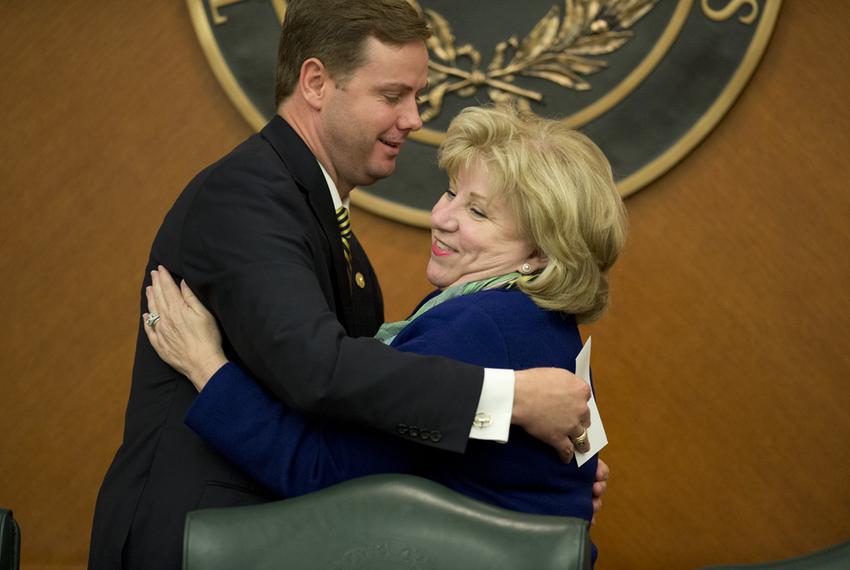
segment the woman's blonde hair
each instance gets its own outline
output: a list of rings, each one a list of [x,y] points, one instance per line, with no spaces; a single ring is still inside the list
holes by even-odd
[[[521,113],[512,107],[501,106],[488,108],[472,107],[463,110],[450,124],[439,154],[440,165],[453,180],[462,170],[479,161],[486,166],[493,195],[502,197],[515,215],[520,233],[548,258],[547,265],[533,279],[521,280],[519,286],[539,306],[545,309],[573,314],[580,323],[593,322],[603,314],[609,302],[607,272],[615,262],[624,244],[627,228],[625,208],[614,182],[610,165],[601,150],[586,136],[565,126],[562,122]]]

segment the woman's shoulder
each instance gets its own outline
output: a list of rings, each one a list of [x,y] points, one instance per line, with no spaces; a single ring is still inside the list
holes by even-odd
[[[555,366],[573,369],[575,355],[581,349],[582,341],[574,319],[571,315],[545,310],[539,307],[525,294],[518,290],[489,290],[458,297],[445,302],[427,312],[421,326],[430,330],[440,330],[443,334],[461,337],[467,347],[479,343],[490,351],[501,349],[509,359],[510,366],[517,369],[538,366]]]
[[[485,322],[491,329],[496,329],[508,340],[513,340],[519,336],[529,335],[536,336],[543,333],[577,335],[577,329],[574,317],[568,314],[546,310],[539,307],[524,293],[515,289],[495,289],[487,291],[482,291],[454,298],[435,307],[425,314],[438,321],[451,321],[456,323]]]
[[[517,289],[493,289],[460,296],[435,307],[444,311],[485,314],[496,321],[509,320],[514,323],[519,320],[540,321],[552,320],[559,322],[575,323],[572,315],[546,310],[537,306],[528,295]]]

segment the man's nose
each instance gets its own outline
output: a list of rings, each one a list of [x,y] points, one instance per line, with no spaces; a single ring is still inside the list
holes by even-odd
[[[420,129],[423,125],[420,115],[417,102],[416,97],[409,97],[403,104],[398,122],[398,128],[403,131],[415,131]]]

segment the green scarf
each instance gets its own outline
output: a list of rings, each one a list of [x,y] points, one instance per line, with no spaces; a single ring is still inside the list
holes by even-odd
[[[502,288],[509,289],[514,287],[521,274],[516,271],[508,274],[484,279],[450,287],[444,290],[427,301],[412,315],[405,320],[383,324],[374,337],[386,345],[390,345],[398,334],[409,324],[427,311],[444,302],[454,298],[484,290],[488,290]]]

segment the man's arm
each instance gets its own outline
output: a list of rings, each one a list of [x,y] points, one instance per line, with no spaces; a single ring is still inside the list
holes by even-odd
[[[482,369],[444,359],[402,355],[370,339],[348,339],[328,304],[317,275],[317,263],[329,263],[305,223],[313,216],[292,180],[281,174],[258,173],[254,164],[237,164],[218,169],[208,177],[192,203],[182,231],[181,270],[217,315],[228,339],[243,362],[281,400],[298,409],[410,437],[408,425],[428,429],[435,437],[423,443],[455,451],[464,450],[480,393]],[[569,409],[576,398],[572,384],[582,383],[563,370],[521,371],[517,376],[515,421],[531,433],[556,446],[564,457],[572,451],[567,436],[576,432],[581,418]],[[246,180],[253,182],[249,193]]]
[[[269,165],[257,164],[257,157],[236,157],[210,174],[189,207],[182,232],[180,271],[216,316],[226,338],[246,367],[279,399],[298,410],[366,426],[409,438],[409,425],[429,430],[434,437],[422,443],[456,451],[464,450],[480,393],[483,369],[445,359],[401,354],[370,338],[349,338],[329,305],[329,271],[333,271],[327,243],[304,196],[285,172],[275,172]]]
[[[587,383],[566,370],[553,368],[537,368],[516,372],[516,381],[512,423],[520,426],[532,436],[556,448],[563,461],[569,462],[574,452],[574,445],[571,438],[579,437],[590,424],[590,413],[587,403],[590,397],[591,391]]]
[[[267,486],[284,496],[296,496],[362,475],[390,472],[412,473],[427,476],[427,470],[439,466],[446,457],[438,452],[425,450],[401,440],[351,425],[309,417],[291,410],[262,388],[234,363],[226,363],[213,373],[209,381],[197,379],[206,377],[208,371],[194,364],[183,369],[201,391],[185,418],[187,424],[226,457]],[[416,335],[396,345],[399,350],[459,358],[479,364],[506,365],[507,349],[501,354],[494,346],[504,345],[499,329],[488,319],[478,314],[474,306],[466,306],[463,311],[451,310],[436,318],[421,317]],[[203,308],[190,296],[188,300],[201,315]],[[496,446],[485,448],[496,454],[507,448]],[[423,436],[428,437],[428,432],[417,430]]]

